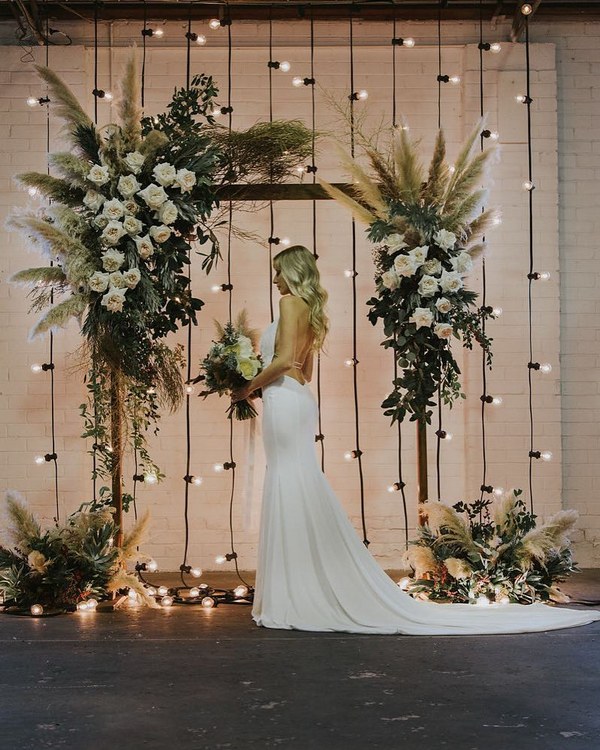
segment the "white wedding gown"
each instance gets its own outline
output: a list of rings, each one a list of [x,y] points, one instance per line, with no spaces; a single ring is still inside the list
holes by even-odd
[[[312,631],[384,634],[441,635],[513,633],[565,628],[586,624],[600,619],[600,612],[559,609],[544,604],[524,605],[513,604],[482,607],[463,604],[439,604],[415,600],[399,588],[378,564],[365,547],[327,481],[318,464],[314,440],[317,423],[317,405],[309,386],[284,375],[263,389],[263,437],[267,464],[261,514],[257,574],[252,617],[257,625],[270,628]],[[266,329],[260,341],[265,366],[272,360],[277,324],[277,320]]]

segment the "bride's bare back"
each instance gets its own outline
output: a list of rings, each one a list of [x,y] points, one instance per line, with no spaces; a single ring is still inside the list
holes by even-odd
[[[280,302],[280,315],[275,342],[275,353],[273,358],[289,362],[290,368],[285,374],[303,384],[311,381],[313,366],[313,334],[309,324],[309,305],[302,299],[292,294],[282,295]]]

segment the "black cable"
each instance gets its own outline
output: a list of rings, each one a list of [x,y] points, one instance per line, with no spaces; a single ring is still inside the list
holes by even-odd
[[[98,422],[97,385],[97,366],[95,352],[92,352],[91,372],[92,384],[92,395],[94,418],[94,441],[92,449],[92,470],[93,500],[95,505],[97,498],[97,444]],[[94,90],[98,92],[98,3],[94,3]],[[94,94],[94,124],[97,125],[98,121],[98,97]],[[135,506],[135,482],[134,484],[134,508]]]
[[[528,189],[529,249],[528,301],[529,362],[533,362],[533,332],[532,309],[532,285],[534,278],[534,252],[533,211],[533,175],[531,107],[532,103],[530,81],[530,56],[529,33],[529,18],[525,15],[525,42],[526,64],[526,97],[525,101],[527,108],[527,141],[528,163],[528,179],[532,189]],[[529,482],[530,510],[533,514],[534,507],[533,484],[534,421],[533,406],[532,368],[528,366],[528,401],[530,434],[528,478]]]
[[[365,510],[364,481],[362,463],[362,452],[360,448],[360,433],[357,366],[358,362],[357,339],[357,294],[356,271],[357,250],[356,235],[356,227],[355,218],[351,219],[352,267],[352,331],[353,361],[352,365],[353,373],[353,386],[355,421],[355,449],[353,454],[358,463],[360,490],[361,518],[363,534],[363,543],[368,547],[370,543],[367,537]],[[354,53],[353,18],[350,14],[349,21],[350,75],[350,123],[351,157],[355,157],[354,104]]]
[[[141,81],[141,105],[143,110],[145,103],[145,80],[146,60],[147,18],[147,9],[146,0],[143,0],[143,20],[142,43],[142,58]]]
[[[442,57],[441,34],[442,6],[442,0],[439,0],[438,7],[437,22],[438,44],[438,75],[437,79],[438,85],[438,99],[437,103],[438,107],[438,129],[441,129],[441,95],[442,73]]]
[[[438,428],[436,432],[436,470],[437,500],[441,501],[441,442],[443,433],[442,420],[442,403],[441,392],[442,364],[440,359],[439,381],[437,395],[438,423]],[[444,0],[439,0],[438,7],[437,23],[438,39],[438,98],[437,102],[438,108],[438,130],[442,128],[441,121],[441,94],[442,72],[442,40],[441,31],[442,9]]]
[[[274,322],[274,305],[273,294],[272,271],[273,252],[272,251],[272,240],[275,235],[274,202],[270,199],[269,204],[270,227],[269,231],[268,252],[268,284],[269,294],[270,322]],[[273,123],[273,100],[272,77],[273,66],[270,64],[273,62],[272,27],[272,5],[269,9],[269,56],[268,75],[269,97],[269,122]],[[270,182],[273,183],[273,164],[271,160],[270,169]]]

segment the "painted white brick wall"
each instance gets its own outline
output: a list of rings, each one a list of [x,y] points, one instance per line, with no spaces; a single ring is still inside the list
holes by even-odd
[[[599,564],[600,515],[590,496],[600,480],[594,453],[599,444],[593,399],[599,398],[592,372],[600,349],[589,314],[599,269],[594,246],[600,137],[591,124],[599,105],[597,31],[593,24],[533,25],[532,82],[533,87],[536,268],[552,271],[551,281],[534,285],[534,357],[553,363],[552,375],[533,378],[537,447],[554,451],[553,463],[536,462],[534,476],[535,509],[542,515],[573,506],[581,513],[577,550],[581,564]],[[527,223],[526,196],[520,186],[526,175],[525,108],[513,101],[523,85],[524,47],[505,43],[499,55],[485,54],[485,108],[502,137],[502,159],[494,170],[490,203],[502,207],[503,225],[488,238],[488,302],[503,307],[503,317],[489,325],[496,355],[487,390],[504,398],[503,407],[488,410],[488,482],[506,487],[527,487]],[[37,260],[17,235],[2,233],[0,298],[2,371],[0,375],[0,462],[3,486],[20,488],[36,510],[50,520],[54,512],[51,466],[35,467],[32,457],[49,449],[49,380],[30,374],[30,363],[47,359],[47,341],[26,341],[31,320],[23,291],[3,283],[9,274]],[[357,467],[342,460],[344,451],[354,446],[352,372],[341,364],[350,353],[351,284],[342,273],[350,264],[350,221],[338,205],[319,203],[317,243],[323,277],[330,294],[332,333],[323,363],[322,388],[327,474],[359,532],[360,516]],[[369,247],[359,233],[358,290],[359,381],[368,533],[372,551],[386,568],[398,566],[403,548],[403,519],[399,496],[385,490],[395,478],[396,438],[378,406],[389,387],[393,364],[379,345],[381,334],[366,321],[364,302],[373,292]],[[0,210],[3,220],[13,205],[27,204],[10,179],[21,170],[45,170],[45,113],[25,106],[24,97],[43,93],[21,48],[11,46],[10,28],[0,29],[0,111]],[[223,417],[223,401],[193,401],[193,471],[206,477],[202,487],[191,491],[189,560],[210,568],[215,555],[229,550],[229,474],[214,475],[211,464],[227,459],[228,426]],[[164,417],[152,451],[169,477],[161,486],[140,489],[139,507],[152,509],[152,526],[147,548],[164,569],[177,569],[183,550],[184,419],[181,413]],[[84,452],[78,406],[84,397],[81,374],[70,372],[68,354],[77,348],[79,337],[74,325],[55,337],[58,452],[63,515],[90,498],[90,457]],[[480,355],[466,353],[463,368],[468,400],[443,417],[454,438],[442,452],[443,499],[475,498],[481,481],[480,402]],[[414,50],[398,49],[397,112],[405,114],[429,154],[437,120],[437,56],[434,24],[409,24],[401,32],[420,42]],[[452,153],[479,113],[477,27],[459,23],[444,25],[444,70],[464,77],[462,87],[443,87],[442,120]],[[234,27],[233,127],[242,128],[268,116],[266,25],[240,24]],[[390,25],[355,24],[355,87],[369,89],[367,127],[391,116]],[[291,76],[309,71],[308,25],[274,24],[275,57],[292,61],[292,72],[274,75],[274,116],[309,118],[310,91],[291,87]],[[233,241],[234,307],[246,307],[258,327],[269,323],[267,250],[259,243]],[[255,567],[262,453],[258,447],[254,485],[245,492],[247,425],[236,428],[235,452],[240,468],[234,505],[235,540],[241,568]],[[146,93],[148,113],[160,111],[185,75],[183,24],[169,24],[163,43],[148,45]],[[316,24],[315,68],[320,87],[343,100],[350,90],[346,24]],[[88,27],[70,24],[74,47],[50,51],[50,65],[66,78],[92,112],[93,64]],[[210,286],[223,280],[221,269],[206,280],[197,261],[193,268],[195,290],[207,303],[193,341],[194,362],[205,352],[212,335],[212,319],[226,317],[225,295],[211,295]],[[129,44],[139,36],[137,25],[123,23],[109,29],[113,46],[100,51],[100,86],[114,89]],[[276,204],[276,233],[312,246],[311,205]],[[193,71],[209,71],[226,91],[224,34],[209,32],[210,46],[193,49]],[[415,522],[413,425],[406,425],[404,459],[411,527]],[[268,237],[268,214],[263,212],[240,215],[239,225]],[[320,173],[333,180],[340,176],[330,149],[323,145],[318,161]],[[319,90],[317,127],[324,132],[335,129],[335,120]],[[109,104],[100,102],[100,121],[110,121]],[[58,123],[52,120],[52,151],[58,148]],[[489,34],[489,40],[506,38],[508,26]],[[473,289],[481,288],[479,268],[470,279]],[[44,50],[34,49],[31,55],[41,63]],[[435,473],[431,471],[431,495],[435,496]]]

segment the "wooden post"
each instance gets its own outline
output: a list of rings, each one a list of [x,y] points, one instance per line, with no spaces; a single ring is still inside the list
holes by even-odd
[[[418,506],[419,524],[422,525],[426,522],[422,512],[422,505],[427,502],[428,498],[427,444],[427,424],[417,420],[417,480]]]
[[[120,376],[116,368],[111,368],[110,379],[111,420],[110,424],[112,455],[112,504],[115,510],[114,515],[114,523],[118,528],[114,542],[115,546],[121,547],[123,539],[123,510],[122,487],[123,455],[123,390]]]

